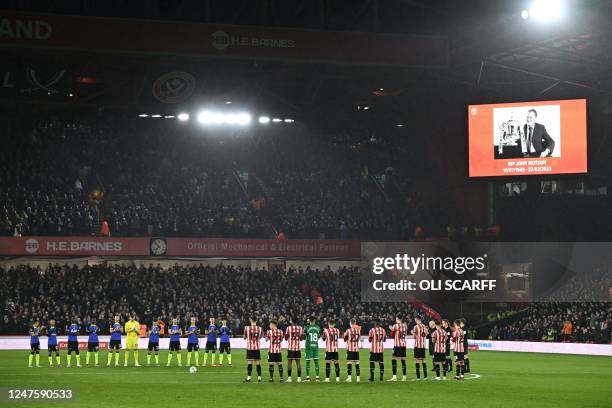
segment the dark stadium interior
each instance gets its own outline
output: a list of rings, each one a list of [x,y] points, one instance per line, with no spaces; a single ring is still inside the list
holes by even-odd
[[[1,7],[9,11],[144,20],[300,28],[315,30],[437,36],[448,39],[448,63],[399,66],[368,64],[334,64],[253,58],[112,53],[91,50],[3,47],[0,81],[0,236],[100,236],[106,222],[112,237],[193,237],[318,239],[376,241],[419,241],[428,240],[526,242],[568,241],[607,242],[612,235],[612,214],[609,194],[612,183],[612,32],[609,25],[612,5],[607,1],[589,0],[575,6],[574,24],[557,29],[522,29],[515,2],[478,0],[469,11],[462,2],[446,0],[342,1],[139,1],[71,2],[8,0]],[[343,328],[355,316],[367,327],[374,315],[391,325],[397,312],[409,317],[419,312],[409,304],[361,302],[356,268],[250,270],[220,265],[202,267],[72,266],[67,259],[51,259],[48,267],[0,265],[1,334],[24,333],[34,319],[48,320],[52,314],[64,327],[74,315],[85,321],[95,318],[105,331],[113,314],[135,312],[142,321],[179,316],[185,325],[191,315],[227,317],[236,333],[241,332],[253,312],[265,323],[272,319],[335,318]],[[579,98],[588,98],[588,173],[526,177],[468,178],[467,104]],[[588,302],[588,293],[583,302],[563,302],[463,305],[451,303],[432,306],[453,317],[467,316],[472,336],[484,339],[610,343],[611,302]],[[162,118],[138,117],[142,114],[176,115],[183,111],[194,112],[203,104],[227,105],[296,121],[220,131]],[[177,70],[190,72],[200,87],[189,101],[176,105],[163,104],[152,95],[151,86],[161,74]],[[34,67],[42,78],[63,70],[62,79],[48,92],[23,92],[25,69]],[[573,322],[573,335],[564,336],[565,322]],[[609,265],[602,284],[612,284]],[[92,293],[83,304],[83,293]]]

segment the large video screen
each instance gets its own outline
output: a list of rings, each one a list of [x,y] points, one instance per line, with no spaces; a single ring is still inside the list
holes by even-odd
[[[512,176],[575,173],[587,173],[586,106],[586,99],[566,100],[476,105],[468,105],[469,147],[469,177]]]

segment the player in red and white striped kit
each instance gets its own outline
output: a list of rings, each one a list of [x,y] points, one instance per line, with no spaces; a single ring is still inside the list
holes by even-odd
[[[391,336],[394,340],[394,346],[392,358],[392,370],[393,376],[389,381],[397,381],[397,360],[400,359],[402,366],[402,381],[406,381],[406,338],[408,330],[406,323],[404,323],[401,316],[396,316],[396,324],[389,326],[391,332]]]
[[[245,382],[251,382],[252,367],[254,362],[256,365],[258,378],[258,382],[261,382],[260,347],[260,340],[263,333],[263,329],[257,325],[255,317],[250,317],[250,326],[245,327],[243,338],[247,340],[247,377]]]
[[[352,382],[352,366],[355,365],[356,382],[360,382],[360,360],[359,356],[361,337],[361,327],[357,323],[356,319],[352,318],[350,322],[350,327],[345,332],[343,336],[346,344],[347,360],[347,377],[346,382]]]
[[[441,322],[437,321],[435,324],[435,330],[431,336],[433,342],[434,348],[434,363],[436,374],[436,380],[440,380],[440,369],[442,366],[443,374],[443,379],[446,380],[446,366],[445,362],[446,356],[445,357],[446,347],[446,339],[447,335],[445,330],[442,327]]]
[[[455,377],[457,380],[464,379],[465,369],[465,362],[464,358],[465,354],[465,333],[461,326],[461,320],[455,320],[452,334],[451,338],[451,342],[454,346],[454,355],[456,359],[456,375]]]
[[[338,340],[340,336],[340,332],[335,326],[335,322],[331,320],[328,323],[328,327],[323,332],[322,337],[326,342],[326,353],[325,357],[326,365],[326,377],[325,382],[330,382],[331,363],[333,362],[335,367],[336,378],[336,382],[340,382],[340,369],[338,353]]]
[[[287,373],[288,373],[287,382],[292,382],[292,363],[295,362],[297,370],[297,382],[301,382],[301,358],[300,341],[305,338],[304,329],[300,326],[296,324],[294,319],[290,319],[290,324],[285,331],[285,338],[288,342],[287,351],[288,368]]]
[[[423,379],[427,379],[426,347],[427,341],[428,330],[426,326],[422,323],[421,316],[416,315],[414,319],[415,325],[412,330],[412,332],[414,339],[414,356],[416,371],[416,377],[417,381],[420,380],[420,366],[422,363],[423,369]]]
[[[265,336],[269,343],[268,352],[269,371],[270,375],[269,382],[274,382],[274,366],[277,365],[281,384],[284,380],[283,376],[282,357],[282,347],[281,345],[284,335],[282,330],[278,329],[276,321],[272,320],[269,324],[269,330],[267,331]]]
[[[373,326],[369,332],[369,340],[371,345],[370,360],[370,376],[369,381],[373,383],[374,379],[375,363],[379,364],[380,381],[383,381],[384,375],[384,343],[386,339],[386,333],[384,328],[380,327],[377,319],[373,319]]]

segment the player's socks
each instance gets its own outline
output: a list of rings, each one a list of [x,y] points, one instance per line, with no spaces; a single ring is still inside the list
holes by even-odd
[[[139,366],[140,364],[139,365],[139,361],[138,354],[139,356],[138,350],[134,350],[134,356],[135,366]]]
[[[350,378],[351,378],[352,374],[352,364],[348,363],[350,364],[347,364],[347,377]]]
[[[217,365],[215,363],[216,358],[216,354],[217,353],[213,352],[211,358],[211,365],[213,366]]]
[[[329,378],[331,370],[331,366],[329,362],[326,362],[325,371],[325,375],[326,379]]]
[[[380,377],[379,376],[380,381],[383,381],[384,375],[384,363],[379,363]]]
[[[269,365],[269,369],[270,381],[273,381],[274,373],[274,367],[273,365]]]
[[[292,365],[289,361],[288,363],[287,370],[287,376],[289,380],[292,376]]]
[[[405,360],[401,360],[402,369],[402,373],[403,377],[406,377],[407,372],[406,367],[406,362]]]
[[[147,361],[147,365],[150,365],[151,355],[149,354],[147,354],[146,361]]]
[[[94,352],[94,357],[95,365],[98,366],[99,362],[99,357],[98,352]]]
[[[316,359],[314,360],[315,372],[317,378],[319,377],[320,369],[319,361],[320,360]]]
[[[470,360],[468,359],[466,359],[464,360],[465,372],[469,373],[470,371]]]
[[[231,354],[227,354],[228,364],[231,365],[232,363],[232,359]]]
[[[52,366],[53,364],[53,360],[51,356],[48,356],[49,365]]]
[[[248,363],[247,368],[247,379],[250,379],[251,378],[252,370],[252,363]]]
[[[302,372],[301,368],[301,364],[299,364],[297,369],[298,383],[301,379]]]
[[[61,364],[61,360],[59,355],[57,355],[56,358],[56,362],[58,366]]]
[[[40,354],[38,353],[37,352],[35,356],[36,366],[39,367],[40,367]]]
[[[30,354],[28,360],[28,366],[31,367],[33,362],[34,355],[32,354]]]
[[[206,366],[208,358],[208,351],[204,354],[203,361],[203,366]]]
[[[278,365],[279,376],[281,381],[283,381],[283,365],[281,364]]]
[[[428,375],[427,369],[427,365],[426,362],[423,362],[423,378],[426,379],[427,379]]]
[[[435,364],[435,368],[436,378],[439,379],[440,375],[440,364]]]
[[[458,363],[456,366],[456,378],[460,378],[461,371],[461,367]]]
[[[78,354],[77,353],[76,358],[77,366],[80,366],[80,355]]]
[[[111,366],[110,365],[112,361],[113,353],[109,353],[107,357],[107,366]]]
[[[195,364],[198,365],[199,365],[199,351],[195,351],[194,354],[195,352]]]
[[[392,362],[392,371],[393,377],[396,377],[397,373],[397,360],[393,359]]]
[[[339,380],[340,374],[340,365],[337,361],[335,364],[335,370],[337,381]]]
[[[116,367],[119,363],[119,352],[116,352],[115,355],[115,365]]]
[[[124,354],[124,365],[127,366],[129,357],[129,352],[127,349]]]
[[[70,366],[71,364],[71,360],[72,356],[73,355],[69,354],[67,356],[67,366]]]
[[[415,363],[416,378],[417,380],[420,379],[420,363]]]
[[[187,361],[186,365],[189,366],[191,361],[191,356],[192,352],[189,351],[187,354]]]
[[[178,366],[182,366],[182,357],[180,353],[181,352],[177,353],[177,356]]]
[[[223,363],[224,355],[222,352],[219,357],[219,364],[222,365]]]
[[[262,371],[261,366],[262,365],[258,364],[256,365],[256,369],[258,377],[258,382],[261,382],[261,373]]]
[[[89,365],[91,352],[88,351],[86,354],[86,363],[87,367]]]
[[[170,351],[167,357],[167,366],[169,366],[171,362],[173,355],[172,351],[171,353]]]
[[[309,380],[310,374],[310,366],[311,362],[308,358],[308,360],[306,360],[306,376]]]
[[[375,363],[370,361],[370,376],[369,380],[371,381],[375,381],[374,380]]]
[[[155,364],[158,365],[159,365],[159,355],[157,354],[156,353],[154,357],[155,361]]]

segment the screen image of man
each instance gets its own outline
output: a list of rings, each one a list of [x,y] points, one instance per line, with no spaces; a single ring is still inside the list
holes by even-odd
[[[534,109],[530,109],[527,114],[526,123],[524,126],[524,140],[522,144],[522,149],[524,157],[551,157],[555,147],[555,142],[548,133],[544,125],[536,122],[537,118],[537,111]]]

